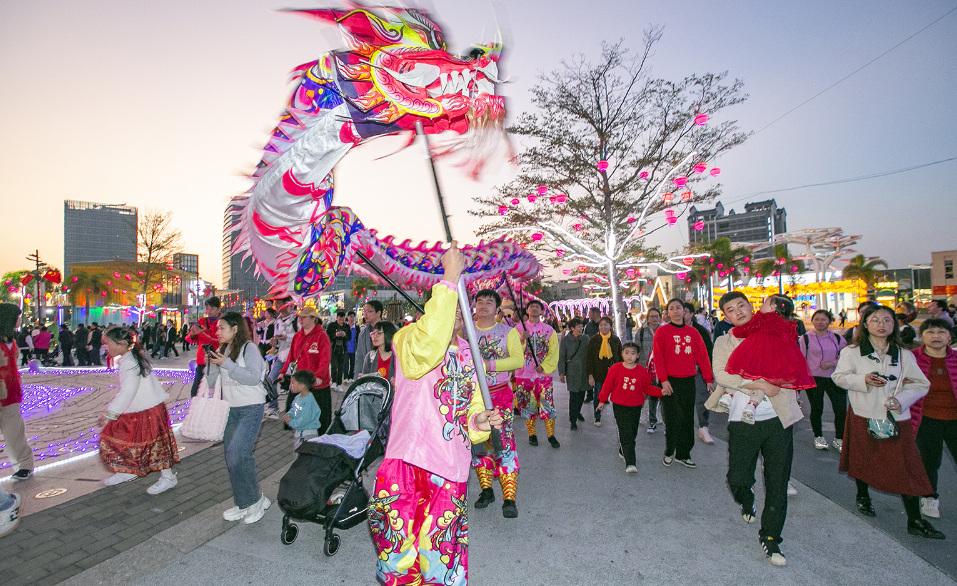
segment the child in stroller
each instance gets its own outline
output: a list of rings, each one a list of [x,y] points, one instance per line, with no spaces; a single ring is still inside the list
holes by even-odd
[[[338,552],[340,538],[333,529],[348,529],[365,521],[369,497],[363,485],[362,473],[376,460],[384,455],[388,436],[393,392],[388,381],[378,376],[368,376],[352,383],[325,434],[304,443],[296,449],[298,456],[280,482],[277,501],[284,514],[281,535],[281,543],[288,545],[294,542],[298,534],[298,527],[289,520],[294,519],[322,524],[325,529],[324,554],[331,557]]]

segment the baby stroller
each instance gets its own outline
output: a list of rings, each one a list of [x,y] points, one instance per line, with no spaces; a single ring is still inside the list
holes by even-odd
[[[296,450],[298,457],[280,481],[277,503],[284,514],[280,538],[283,545],[293,544],[298,534],[298,528],[291,519],[321,524],[326,529],[323,552],[326,556],[336,555],[341,540],[334,529],[348,529],[363,522],[367,516],[369,496],[363,485],[362,473],[377,459],[384,455],[388,437],[393,391],[388,381],[378,376],[367,376],[359,379],[351,384],[325,435],[330,436],[341,434],[343,439],[363,429],[371,435],[359,457],[352,457],[341,447],[324,443],[305,442]]]

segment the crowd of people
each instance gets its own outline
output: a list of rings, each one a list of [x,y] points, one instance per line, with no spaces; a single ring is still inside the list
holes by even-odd
[[[455,574],[468,571],[465,547],[441,555],[419,531],[427,516],[463,517],[468,468],[474,468],[481,490],[474,507],[484,510],[495,501],[494,481],[501,483],[503,517],[517,518],[518,450],[513,423],[524,418],[529,446],[539,446],[537,420],[542,419],[547,443],[557,449],[553,372],[567,386],[570,431],[588,419],[600,427],[605,406],[611,402],[626,474],[638,473],[636,438],[643,420],[650,435],[664,422],[663,466],[697,467],[691,455],[697,440],[714,443],[708,429],[711,412],[728,413],[728,487],[745,523],[756,523],[754,486],[757,463],[761,456],[766,496],[757,536],[770,563],[787,564],[780,548],[787,512],[794,444],[793,424],[802,419],[801,394],[809,401],[813,447],[840,451],[839,470],[855,480],[857,511],[874,517],[869,488],[902,495],[909,534],[944,539],[926,518],[939,518],[938,474],[945,445],[953,455],[957,440],[957,353],[951,347],[953,328],[946,306],[934,303],[931,317],[914,329],[915,312],[905,306],[902,314],[869,301],[858,308],[861,321],[842,336],[834,328],[835,318],[824,309],[813,312],[809,331],[794,315],[794,303],[784,295],[770,295],[757,312],[745,294],[731,291],[719,300],[722,319],[676,298],[635,318],[621,340],[615,333],[613,318],[593,308],[586,319],[546,322],[546,307],[535,299],[509,313],[496,290],[481,290],[474,297],[474,319],[492,403],[487,410],[474,383],[473,357],[464,336],[454,283],[461,271],[461,255],[454,246],[443,259],[447,279],[434,287],[425,313],[407,325],[385,321],[381,302],[371,300],[363,305],[361,327],[354,312],[338,311],[325,325],[314,307],[297,308],[292,299],[276,299],[259,320],[223,310],[217,297],[207,300],[203,318],[178,330],[173,323],[137,329],[125,327],[61,329],[58,339],[63,352],[72,345],[80,364],[94,364],[91,349],[101,341],[120,378],[116,394],[99,420],[101,457],[114,485],[160,472],[147,492],[157,495],[178,485],[173,468],[179,459],[164,402],[166,395],[152,373],[151,360],[196,345],[196,373],[191,394],[218,388],[230,407],[222,443],[235,503],[222,517],[249,524],[260,520],[271,503],[258,486],[253,448],[264,419],[280,420],[290,430],[294,447],[321,434],[332,421],[332,394],[363,376],[381,376],[395,387],[391,434],[370,507],[404,521],[408,540],[418,557],[410,568],[408,554],[374,538],[379,551],[378,576],[386,583],[397,583],[438,564]],[[0,303],[0,373],[4,384],[0,422],[17,480],[28,479],[34,466],[16,405],[22,399],[17,363],[26,350],[39,358],[50,348],[50,332],[19,327],[19,309]],[[0,491],[0,533],[15,526],[20,497]],[[287,392],[284,408],[266,400],[267,381]],[[834,437],[825,437],[823,419],[825,396],[834,414]],[[494,446],[489,434],[494,427],[501,439]]]

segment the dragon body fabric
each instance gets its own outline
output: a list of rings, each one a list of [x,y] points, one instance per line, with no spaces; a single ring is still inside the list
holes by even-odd
[[[440,28],[421,11],[404,8],[371,8],[355,5],[349,10],[322,9],[293,11],[300,15],[338,26],[347,49],[331,52],[292,71],[298,83],[252,177],[254,185],[242,203],[242,213],[233,229],[239,233],[232,252],[254,257],[256,269],[273,285],[273,293],[298,297],[314,296],[329,286],[341,270],[353,270],[378,279],[365,265],[354,260],[359,251],[398,283],[411,287],[427,287],[440,280],[442,247],[378,237],[375,231],[364,226],[350,208],[332,206],[334,188],[332,168],[354,147],[371,138],[413,131],[419,122],[427,135],[449,131],[462,136],[445,151],[465,153],[469,173],[477,177],[492,141],[503,139],[504,99],[494,94],[501,45],[476,46],[468,57],[460,58],[447,53]],[[517,280],[533,278],[542,268],[534,256],[512,241],[503,238],[462,248],[467,258],[466,281],[506,274]]]

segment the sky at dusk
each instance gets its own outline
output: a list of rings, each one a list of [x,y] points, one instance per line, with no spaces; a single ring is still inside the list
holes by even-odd
[[[6,170],[0,176],[5,228],[0,236],[0,272],[28,267],[24,257],[38,249],[46,262],[62,267],[64,198],[168,210],[187,241],[187,252],[199,254],[201,276],[220,286],[223,212],[228,199],[250,187],[246,178],[289,95],[285,76],[294,67],[339,46],[334,29],[273,10],[288,6],[273,0],[234,0],[227,3],[48,0],[0,3],[0,158]],[[864,235],[856,250],[886,259],[892,269],[930,261],[930,251],[957,249],[957,160],[874,179],[763,195],[758,192],[870,175],[957,157],[957,11],[951,14],[853,76],[760,132],[712,164],[720,166],[725,209],[773,196],[788,212],[788,229],[842,227],[846,233]],[[647,25],[664,25],[664,35],[652,59],[653,75],[676,80],[692,73],[729,71],[729,77],[743,79],[748,101],[720,112],[713,121],[736,119],[742,129],[755,131],[883,53],[955,7],[955,0],[796,2],[597,0],[585,3],[536,0],[491,3],[436,0],[424,5],[442,25],[452,53],[493,38],[498,23],[508,43],[501,70],[511,81],[496,90],[507,96],[510,121],[531,108],[529,91],[538,76],[578,53],[597,60],[601,42],[624,39],[626,46],[639,51]],[[420,149],[410,149],[376,161],[397,148],[397,141],[385,138],[351,151],[336,169],[336,205],[351,206],[366,225],[402,238],[437,240],[443,237],[429,169]],[[439,166],[456,238],[472,243],[479,220],[466,214],[473,196],[487,194],[515,174],[507,165],[473,183],[452,166]],[[687,242],[685,221],[653,236],[665,251],[677,250]],[[297,9],[326,5],[302,0]]]

